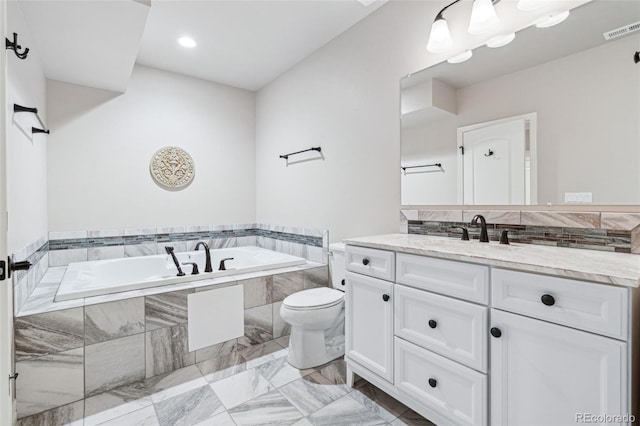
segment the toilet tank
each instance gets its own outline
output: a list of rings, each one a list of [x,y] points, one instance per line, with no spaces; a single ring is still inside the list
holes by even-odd
[[[332,287],[344,291],[346,287],[342,284],[345,277],[345,244],[341,243],[335,243],[330,245],[329,246],[329,270]]]

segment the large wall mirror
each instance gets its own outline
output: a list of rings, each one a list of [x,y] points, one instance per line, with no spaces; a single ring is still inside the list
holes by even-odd
[[[606,41],[603,33],[640,21],[640,1],[596,1],[574,8],[565,22],[549,28],[530,27],[518,32],[514,41],[505,47],[491,49],[485,46],[475,49],[473,57],[464,63],[453,64],[444,62],[401,79],[401,177],[403,205],[559,205],[583,203],[597,205],[640,205],[640,64],[634,63],[634,53],[640,50],[640,30]]]

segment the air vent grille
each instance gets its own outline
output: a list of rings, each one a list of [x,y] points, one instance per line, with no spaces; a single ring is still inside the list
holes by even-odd
[[[634,23],[603,33],[605,40],[611,40],[625,35],[640,30],[640,21],[635,23]]]

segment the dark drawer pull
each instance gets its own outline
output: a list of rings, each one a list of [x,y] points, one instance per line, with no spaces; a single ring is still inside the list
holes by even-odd
[[[549,306],[553,306],[555,303],[555,299],[552,295],[546,294],[545,294],[541,296],[541,301],[544,305]]]
[[[390,298],[391,297],[387,294],[383,294],[382,298],[383,300],[383,301],[387,302]]]
[[[430,387],[435,388],[437,385],[437,380],[433,378],[429,378],[428,381]]]
[[[495,327],[494,327],[490,329],[490,332],[493,337],[500,338],[502,334],[500,329]]]
[[[363,265],[367,266],[370,262],[369,259],[365,258],[362,261]]]
[[[344,286],[346,283],[345,279],[342,279],[341,281],[341,285]]]
[[[427,321],[430,328],[435,329],[437,326],[437,321],[436,321],[432,319],[432,320]]]

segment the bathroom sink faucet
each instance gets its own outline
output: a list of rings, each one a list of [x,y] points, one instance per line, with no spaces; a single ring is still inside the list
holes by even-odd
[[[177,276],[184,276],[185,274],[182,270],[179,262],[174,252],[174,247],[166,246],[165,247],[165,251],[171,256],[176,267],[178,271]]]
[[[213,271],[212,270],[211,260],[210,253],[210,249],[207,243],[201,241],[196,244],[195,249],[197,252],[202,244],[205,250],[206,260],[205,268],[204,272],[208,273]]]
[[[471,226],[477,226],[478,219],[480,222],[481,229],[480,238],[479,242],[484,242],[488,243],[489,242],[485,218],[481,215],[475,215],[472,219],[470,223]]]

